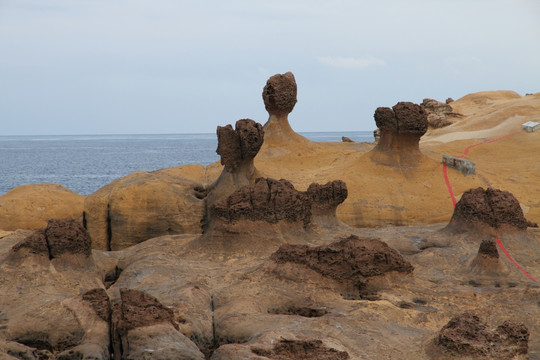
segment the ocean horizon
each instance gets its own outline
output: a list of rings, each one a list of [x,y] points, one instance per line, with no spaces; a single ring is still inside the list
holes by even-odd
[[[82,195],[88,195],[111,182],[136,171],[151,171],[165,168],[191,164],[209,165],[219,160],[216,150],[217,146],[217,138],[215,133],[195,133],[191,134],[117,134],[95,135],[8,135],[0,136],[0,176],[0,196],[18,186],[30,184],[51,183],[59,184]],[[334,131],[332,132],[298,132],[314,142],[341,142],[343,135],[356,142],[374,142],[373,131]]]

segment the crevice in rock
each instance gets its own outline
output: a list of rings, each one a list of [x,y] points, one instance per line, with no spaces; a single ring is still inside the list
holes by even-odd
[[[116,266],[113,270],[110,271],[105,275],[104,284],[107,290],[109,288],[114,284],[115,284],[123,270],[123,269],[120,268]]]
[[[272,314],[283,315],[296,315],[311,318],[316,317],[320,317],[326,315],[329,311],[325,308],[308,307],[296,306],[284,306],[286,307],[273,308],[268,310],[268,313]]]
[[[112,227],[111,220],[110,203],[108,203],[107,206],[107,220],[106,218],[107,226],[107,251],[111,251],[112,250],[111,246],[112,240]]]

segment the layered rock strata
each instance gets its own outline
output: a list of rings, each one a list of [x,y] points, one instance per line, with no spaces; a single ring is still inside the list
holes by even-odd
[[[376,109],[374,116],[377,127],[380,129],[380,137],[375,148],[371,152],[371,158],[376,162],[384,165],[404,167],[408,167],[417,165],[422,155],[419,148],[419,143],[421,136],[425,134],[428,126],[426,113],[421,106],[410,102],[399,102],[391,108],[385,107],[380,107]]]

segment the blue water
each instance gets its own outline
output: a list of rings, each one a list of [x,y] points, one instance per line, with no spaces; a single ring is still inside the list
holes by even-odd
[[[167,135],[88,135],[66,136],[0,136],[0,196],[15,187],[25,184],[56,183],[83,195],[91,194],[112,181],[139,170],[149,171],[188,164],[197,164],[208,165],[220,159],[215,151],[217,147],[217,139],[215,134],[169,134]],[[341,136],[346,136],[357,142],[364,141],[370,142],[374,141],[372,131],[358,132],[320,132],[300,133],[311,140],[320,142],[341,141]]]

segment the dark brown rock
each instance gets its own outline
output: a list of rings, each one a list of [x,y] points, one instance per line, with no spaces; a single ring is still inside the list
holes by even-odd
[[[348,137],[344,136],[342,136],[342,142],[353,143],[354,143],[354,141]]]
[[[383,242],[375,239],[361,239],[355,236],[350,237],[331,244],[327,246],[311,247],[304,245],[295,245],[287,244],[280,247],[275,253],[271,255],[270,259],[279,264],[288,262],[303,265],[325,276],[344,283],[351,283],[361,288],[365,285],[367,278],[384,274],[391,271],[409,273],[413,271],[414,267],[396,251]]]
[[[101,288],[97,288],[88,291],[82,295],[82,299],[90,304],[95,311],[98,316],[105,321],[109,322],[111,315],[111,311],[109,298],[106,291]]]
[[[120,289],[121,301],[113,303],[112,310],[112,319],[115,329],[120,333],[125,333],[129,330],[145,326],[162,323],[170,323],[175,326],[173,319],[173,311],[165,307],[154,297],[144,292],[131,289]]]
[[[294,76],[290,71],[284,74],[277,74],[269,78],[263,90],[262,96],[264,101],[265,107],[269,114],[272,115],[281,116],[289,114],[293,109],[297,101],[297,87]]]
[[[77,254],[82,254],[88,257],[91,255],[91,239],[88,233],[80,221],[72,219],[54,219],[49,221],[45,233],[50,252],[51,258],[56,258],[66,253]]]
[[[344,351],[339,351],[335,349],[324,346],[321,340],[306,340],[302,341],[298,340],[287,340],[283,339],[270,350],[253,347],[250,350],[257,355],[276,360],[302,360],[306,359],[321,360],[344,360],[350,358],[348,353]]]
[[[276,223],[280,221],[295,222],[300,221],[306,226],[309,224],[311,216],[310,202],[308,196],[304,193],[296,190],[290,182],[284,179],[280,180],[258,178],[253,186],[246,186],[238,190],[225,199],[220,200],[210,208],[211,216],[218,217],[229,222],[234,222],[240,220],[260,221],[259,220],[271,223]]]
[[[461,355],[484,356],[492,358],[503,358],[508,359],[520,354],[527,354],[528,348],[529,331],[523,324],[507,321],[492,331],[488,329],[486,324],[481,321],[477,315],[469,312],[466,312],[451,319],[441,330],[437,339],[437,344],[449,352]]]
[[[27,249],[33,254],[41,254],[46,255],[51,259],[57,258],[65,254],[80,254],[87,258],[91,255],[91,239],[87,231],[82,225],[80,221],[73,219],[53,219],[48,221],[47,228],[36,230],[34,233],[12,248],[13,252],[16,253],[23,249]]]
[[[398,130],[397,120],[395,116],[394,112],[391,108],[385,107],[380,107],[375,110],[374,117],[377,127],[383,131],[389,131],[394,132]]]
[[[348,195],[346,183],[340,180],[335,180],[322,185],[313,182],[308,188],[306,192],[312,202],[311,210],[313,214],[327,213],[335,210],[339,204],[345,201]]]
[[[400,134],[415,134],[420,136],[424,135],[427,130],[428,123],[427,122],[427,115],[420,105],[409,102],[399,102],[391,108],[394,112],[397,124],[397,132]]]
[[[497,259],[499,258],[499,254],[497,248],[496,242],[492,239],[483,239],[479,247],[478,254],[484,255],[491,258],[495,258]]]
[[[467,190],[456,204],[453,215],[448,226],[449,229],[464,231],[489,231],[489,229],[523,231],[530,227],[537,227],[537,224],[526,221],[519,203],[515,197],[509,192],[491,188],[485,189],[478,187],[479,188]]]
[[[218,126],[217,131],[218,143],[218,147],[216,151],[221,157],[221,164],[227,168],[233,170],[237,168],[242,161],[251,160],[256,156],[264,140],[264,132],[261,124],[249,119],[237,120],[234,130],[230,124],[224,127]]]

